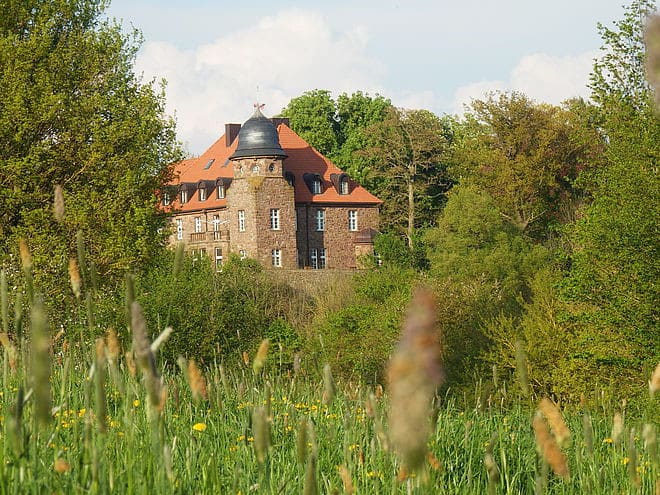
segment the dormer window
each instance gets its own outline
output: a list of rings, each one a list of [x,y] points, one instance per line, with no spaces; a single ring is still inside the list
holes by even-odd
[[[303,179],[312,194],[322,194],[323,190],[323,186],[322,177],[317,173],[303,173]]]
[[[180,192],[180,203],[183,204],[187,203],[189,198],[188,195],[188,190],[186,189],[182,189]]]
[[[339,191],[341,195],[348,195],[349,193],[349,185],[348,178],[345,176],[341,178],[340,183],[340,191]]]
[[[287,171],[284,173],[284,177],[286,181],[289,185],[293,187],[295,183],[295,177],[293,173],[289,171]]]
[[[171,203],[171,198],[169,192],[164,192],[162,196],[162,204],[165,206],[169,206]]]
[[[202,201],[206,201],[207,197],[206,187],[202,187],[200,188],[199,189],[199,200]]]
[[[343,173],[337,174],[331,174],[330,179],[335,189],[339,195],[349,195],[351,191],[351,187],[350,180],[347,174]]]

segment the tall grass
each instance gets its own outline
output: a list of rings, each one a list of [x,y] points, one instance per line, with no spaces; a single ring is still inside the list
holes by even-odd
[[[505,382],[488,399],[468,406],[446,396],[432,396],[418,400],[432,402],[428,416],[407,414],[407,402],[414,397],[402,388],[391,403],[388,390],[335,380],[328,366],[320,374],[318,363],[284,370],[270,355],[267,341],[257,350],[246,350],[256,358],[216,361],[205,368],[183,358],[177,363],[159,363],[158,347],[166,344],[169,329],[153,342],[138,303],[130,303],[132,348],[123,350],[113,329],[104,337],[73,342],[53,332],[38,295],[28,279],[29,333],[9,333],[9,306],[22,303],[8,290],[4,275],[0,277],[2,297],[2,373],[0,387],[0,494],[47,493],[229,493],[233,494],[366,493],[496,493],[509,494],[532,493],[567,494],[660,493],[657,445],[657,398],[650,397],[641,412],[631,417],[624,404],[592,410],[578,407],[562,410],[546,400],[537,405],[528,396],[519,402],[497,400],[508,393]],[[405,442],[401,431],[421,432],[422,446],[416,445],[411,470],[394,454]],[[407,354],[396,363],[403,377],[415,366],[415,356]],[[70,336],[88,334],[85,323],[80,325],[63,333]],[[391,434],[389,422],[397,421],[398,437]],[[80,269],[85,273],[85,257],[79,256]],[[403,351],[413,353],[410,341]],[[95,309],[88,304],[82,314]]]

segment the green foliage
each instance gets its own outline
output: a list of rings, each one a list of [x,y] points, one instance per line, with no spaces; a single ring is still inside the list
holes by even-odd
[[[382,382],[384,378],[384,369],[398,338],[402,317],[410,298],[411,289],[417,277],[414,271],[396,266],[385,266],[356,276],[354,297],[350,303],[337,310],[324,315],[313,323],[307,343],[307,351],[316,363],[329,363],[338,376],[357,378],[369,383]]]
[[[535,103],[522,93],[492,93],[484,100],[474,100],[470,110],[456,128],[456,144],[453,149],[452,175],[462,183],[475,185],[488,192],[495,201],[502,215],[515,226],[538,239],[545,239],[553,222],[572,220],[572,203],[581,193],[574,188],[573,182],[580,171],[597,165],[603,146],[603,141],[596,128],[588,119],[588,108],[579,100],[570,101],[564,108]]]
[[[286,320],[286,303],[296,304],[296,294],[289,286],[276,280],[254,260],[242,260],[233,255],[224,266],[222,272],[216,273],[207,258],[195,259],[186,255],[179,274],[175,276],[172,270],[174,253],[170,253],[136,279],[136,297],[143,306],[147,320],[153,334],[160,333],[167,324],[175,330],[163,349],[163,356],[170,362],[174,362],[180,354],[209,364],[214,358],[227,359],[257,345],[263,338],[270,337],[272,344],[280,344],[287,347],[288,356],[299,347],[297,334]]]
[[[382,233],[377,235],[374,241],[374,249],[383,265],[391,265],[403,268],[414,268],[420,270],[424,270],[428,268],[428,261],[426,253],[426,248],[424,236],[419,234],[414,236],[413,248],[411,250],[407,245],[406,241],[402,236],[392,233]]]
[[[549,254],[545,248],[531,243],[519,231],[503,218],[493,200],[489,195],[473,187],[456,186],[452,191],[437,228],[428,230],[426,240],[431,267],[430,273],[439,301],[439,320],[446,346],[445,359],[451,385],[473,381],[473,373],[482,373],[481,355],[490,348],[492,336],[485,330],[488,321],[501,315],[516,319],[520,315],[522,302],[530,296],[529,282],[538,270],[549,262]]]
[[[281,115],[290,119],[290,124],[292,129],[322,154],[327,156],[337,149],[338,141],[339,124],[336,117],[336,107],[329,90],[312,90],[304,93],[300,96],[292,99],[287,106],[282,110]]]
[[[660,121],[654,113],[652,95],[648,84],[644,79],[644,48],[642,40],[645,19],[655,8],[655,2],[635,1],[627,8],[623,19],[615,23],[615,29],[599,26],[604,43],[602,57],[595,63],[591,85],[600,123],[608,139],[605,165],[580,178],[593,201],[584,209],[582,217],[568,232],[570,264],[562,284],[563,298],[578,308],[573,317],[584,333],[590,336],[604,336],[603,351],[589,355],[592,364],[601,362],[610,363],[601,374],[604,379],[625,384],[625,377],[653,366],[660,360],[660,341],[657,303],[660,298],[657,283],[660,273],[657,226],[660,215],[660,185],[657,168],[660,158]]]
[[[173,121],[165,116],[163,90],[152,84],[142,84],[132,70],[139,39],[138,35],[124,36],[119,25],[103,20],[104,3],[97,0],[70,1],[13,1],[3,3],[0,28],[0,139],[0,261],[6,261],[9,254],[16,254],[17,238],[27,238],[34,257],[36,283],[49,293],[63,286],[68,258],[76,251],[73,242],[76,231],[82,230],[88,240],[88,255],[106,281],[121,278],[126,269],[141,265],[158,254],[166,236],[166,220],[157,207],[154,191],[170,178],[170,164],[182,156],[175,138]],[[67,212],[60,224],[53,219],[53,187],[56,183],[63,185]]]
[[[452,136],[451,128],[447,119],[441,119],[431,112],[424,110],[408,110],[391,108],[383,121],[375,123],[365,130],[370,146],[363,151],[364,155],[374,162],[366,182],[371,191],[384,201],[381,211],[381,225],[385,231],[391,231],[406,235],[409,246],[414,246],[413,239],[416,230],[422,227],[434,224],[437,215],[444,203],[444,195],[452,183],[446,171],[447,164],[445,155]]]

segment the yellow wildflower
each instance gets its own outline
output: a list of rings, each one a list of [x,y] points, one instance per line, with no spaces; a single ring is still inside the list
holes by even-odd
[[[193,425],[192,429],[196,431],[202,432],[206,430],[207,426],[205,423],[197,423]]]

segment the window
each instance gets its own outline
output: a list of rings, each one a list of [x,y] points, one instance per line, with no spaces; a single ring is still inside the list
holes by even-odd
[[[239,256],[241,260],[243,260],[247,258],[247,251],[245,250],[239,250]]]
[[[280,210],[278,209],[270,209],[270,228],[273,230],[280,230]]]
[[[281,254],[281,250],[279,249],[274,249],[271,251],[272,265],[274,267],[281,267],[282,265]]]
[[[312,193],[315,194],[321,194],[321,180],[317,177],[312,180]]]
[[[204,201],[207,199],[206,188],[204,187],[200,188],[199,189],[199,199],[200,201]]]
[[[194,229],[195,233],[201,233],[202,231],[202,218],[200,217],[195,217],[194,222]]]
[[[214,232],[217,232],[219,229],[220,222],[219,215],[214,215],[213,218],[212,223],[212,227]]]
[[[252,170],[253,173],[258,173],[260,172],[260,168],[259,165],[254,165],[251,170]]]
[[[184,204],[188,202],[188,190],[186,189],[184,189],[180,191],[180,200],[181,204]]]
[[[348,227],[349,231],[357,231],[358,229],[358,214],[357,210],[349,210],[348,213]]]
[[[171,204],[171,200],[170,195],[168,192],[164,192],[163,195],[162,203],[164,206],[168,206]]]
[[[325,210],[317,210],[316,213],[316,231],[324,231],[325,229]]]
[[[243,232],[246,230],[245,221],[245,211],[243,210],[239,210],[238,213],[238,224],[239,232]]]
[[[344,177],[343,177],[340,182],[340,194],[343,195],[348,195],[349,193],[349,187],[348,178]]]
[[[270,164],[268,168],[268,171],[272,173],[275,169],[275,165],[274,164]]]
[[[216,247],[215,250],[215,265],[216,271],[221,271],[221,268],[223,263],[223,259],[222,248]]]
[[[182,240],[183,238],[183,221],[182,219],[178,219],[176,220],[177,232],[177,238],[178,240]]]
[[[217,184],[216,190],[217,194],[217,199],[224,199],[225,197],[225,188],[224,184],[220,183],[221,184]]]
[[[324,269],[326,266],[326,248],[312,248],[310,254],[310,264],[313,269]]]

